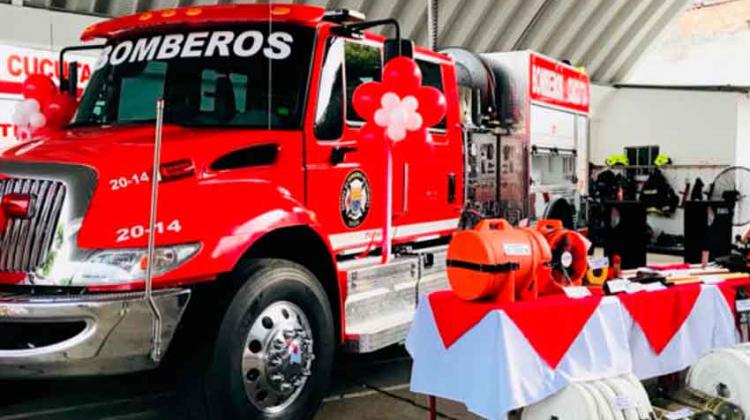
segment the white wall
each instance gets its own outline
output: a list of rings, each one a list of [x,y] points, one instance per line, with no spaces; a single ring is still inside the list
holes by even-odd
[[[605,131],[603,126],[607,121],[607,111],[609,102],[618,90],[609,86],[592,84],[590,92],[590,132],[589,161],[597,165],[603,165],[605,157],[610,154],[606,151],[612,148],[605,143],[609,140],[600,137],[600,133]]]
[[[5,44],[52,50],[58,50],[65,46],[80,44],[80,35],[84,28],[91,24],[101,20],[101,18],[85,15],[57,12],[41,9],[0,4],[0,43]]]
[[[746,86],[750,85],[750,56],[747,52],[750,45],[750,32],[745,30],[739,32],[715,34],[710,37],[706,36],[687,38],[661,45],[653,49],[639,61],[627,78],[627,83],[637,83],[680,85],[735,85]]]
[[[750,45],[750,32],[747,25],[750,20],[750,0],[723,1],[692,1],[693,5],[667,27],[662,36],[650,46],[624,81],[628,83],[643,84],[694,85],[721,85],[750,86],[750,56],[747,52]]]
[[[592,90],[592,111],[591,161],[601,165],[609,154],[622,153],[623,146],[659,145],[662,152],[667,153],[678,165],[732,165],[735,161],[735,146],[738,128],[737,111],[738,101],[744,94],[729,92],[715,92],[656,89],[624,88],[616,89],[598,87]]]
[[[10,146],[15,143],[11,121],[11,116],[18,101],[22,99],[19,93],[21,84],[30,73],[44,73],[54,77],[57,67],[58,51],[65,46],[81,44],[79,37],[84,28],[100,20],[96,17],[2,4],[0,4],[0,149]],[[87,66],[83,71],[79,71],[79,86],[83,87],[91,76],[91,65],[94,59],[78,53],[66,56],[66,60],[74,59]]]
[[[750,97],[747,95],[739,95],[737,103],[737,118],[738,116],[737,129],[736,157],[735,164],[737,165],[750,167]]]

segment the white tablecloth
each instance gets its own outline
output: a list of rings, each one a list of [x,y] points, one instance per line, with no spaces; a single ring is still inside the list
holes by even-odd
[[[649,345],[643,333],[617,297],[605,297],[572,344],[556,369],[552,369],[540,358],[513,321],[501,310],[493,310],[449,348],[445,347],[437,328],[429,300],[422,298],[406,342],[407,349],[414,359],[411,382],[411,391],[462,402],[473,412],[488,419],[504,419],[509,411],[537,402],[557,392],[572,382],[598,379],[632,372],[643,379],[681,370],[693,363],[703,354],[712,349],[733,345],[739,340],[733,316],[726,301],[716,286],[703,286],[690,315],[661,354],[657,356]],[[550,332],[554,330],[554,320],[550,320]]]

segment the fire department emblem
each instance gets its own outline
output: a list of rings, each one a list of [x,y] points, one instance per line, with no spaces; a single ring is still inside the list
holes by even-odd
[[[340,205],[343,220],[346,225],[351,228],[355,227],[361,224],[367,216],[369,208],[370,194],[369,185],[365,174],[358,170],[354,170],[346,178],[344,182],[341,196]]]

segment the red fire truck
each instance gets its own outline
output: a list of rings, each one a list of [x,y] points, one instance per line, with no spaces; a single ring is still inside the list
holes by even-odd
[[[62,131],[20,143],[0,153],[0,378],[31,378],[111,374],[151,369],[172,353],[194,353],[201,362],[201,398],[213,416],[221,418],[301,418],[314,411],[323,396],[337,345],[351,352],[371,352],[403,341],[420,295],[445,286],[445,249],[454,229],[479,217],[515,214],[517,220],[535,216],[531,195],[533,120],[528,111],[532,105],[585,118],[588,107],[588,79],[573,69],[538,55],[527,55],[525,86],[538,96],[518,95],[498,59],[457,50],[440,53],[363,31],[367,28],[396,21],[366,21],[355,13],[301,5],[222,5],[154,11],[112,19],[87,28],[82,40],[100,40],[103,51],[71,124]],[[447,115],[430,132],[430,143],[393,149],[391,254],[383,264],[381,252],[386,184],[383,158],[360,144],[359,131],[363,122],[352,106],[353,91],[362,83],[380,79],[383,63],[397,54],[413,56],[422,71],[423,84],[439,89],[447,99]],[[575,142],[548,150],[561,157],[576,153]],[[569,166],[556,181],[577,185]],[[532,68],[541,61],[548,73],[538,78]],[[76,93],[74,76],[62,87]],[[155,137],[164,140],[155,155]]]

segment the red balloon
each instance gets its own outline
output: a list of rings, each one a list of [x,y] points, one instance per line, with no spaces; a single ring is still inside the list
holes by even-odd
[[[419,105],[417,110],[423,118],[423,123],[425,127],[431,127],[437,124],[445,117],[447,109],[447,102],[445,96],[436,88],[427,86],[420,88],[417,94]]]
[[[384,130],[372,122],[366,122],[360,129],[359,134],[360,140],[360,144],[364,146],[368,146],[377,145],[381,144],[384,138]]]
[[[56,93],[56,88],[54,83],[50,77],[42,74],[32,74],[27,77],[22,86],[22,94],[25,99],[35,99],[43,105],[50,98]]]
[[[387,63],[383,71],[383,81],[388,87],[387,91],[392,89],[396,91],[400,94],[419,88],[422,82],[422,76],[421,71],[415,61],[406,57],[396,57]]]
[[[69,94],[60,92],[56,92],[49,100],[43,108],[42,112],[45,116],[47,120],[46,126],[52,128],[61,128],[68,124],[75,112],[77,107],[77,101]]]
[[[374,114],[381,106],[380,101],[383,93],[382,84],[377,82],[367,82],[357,87],[354,92],[353,97],[353,106],[358,115],[365,120],[371,120]]]

